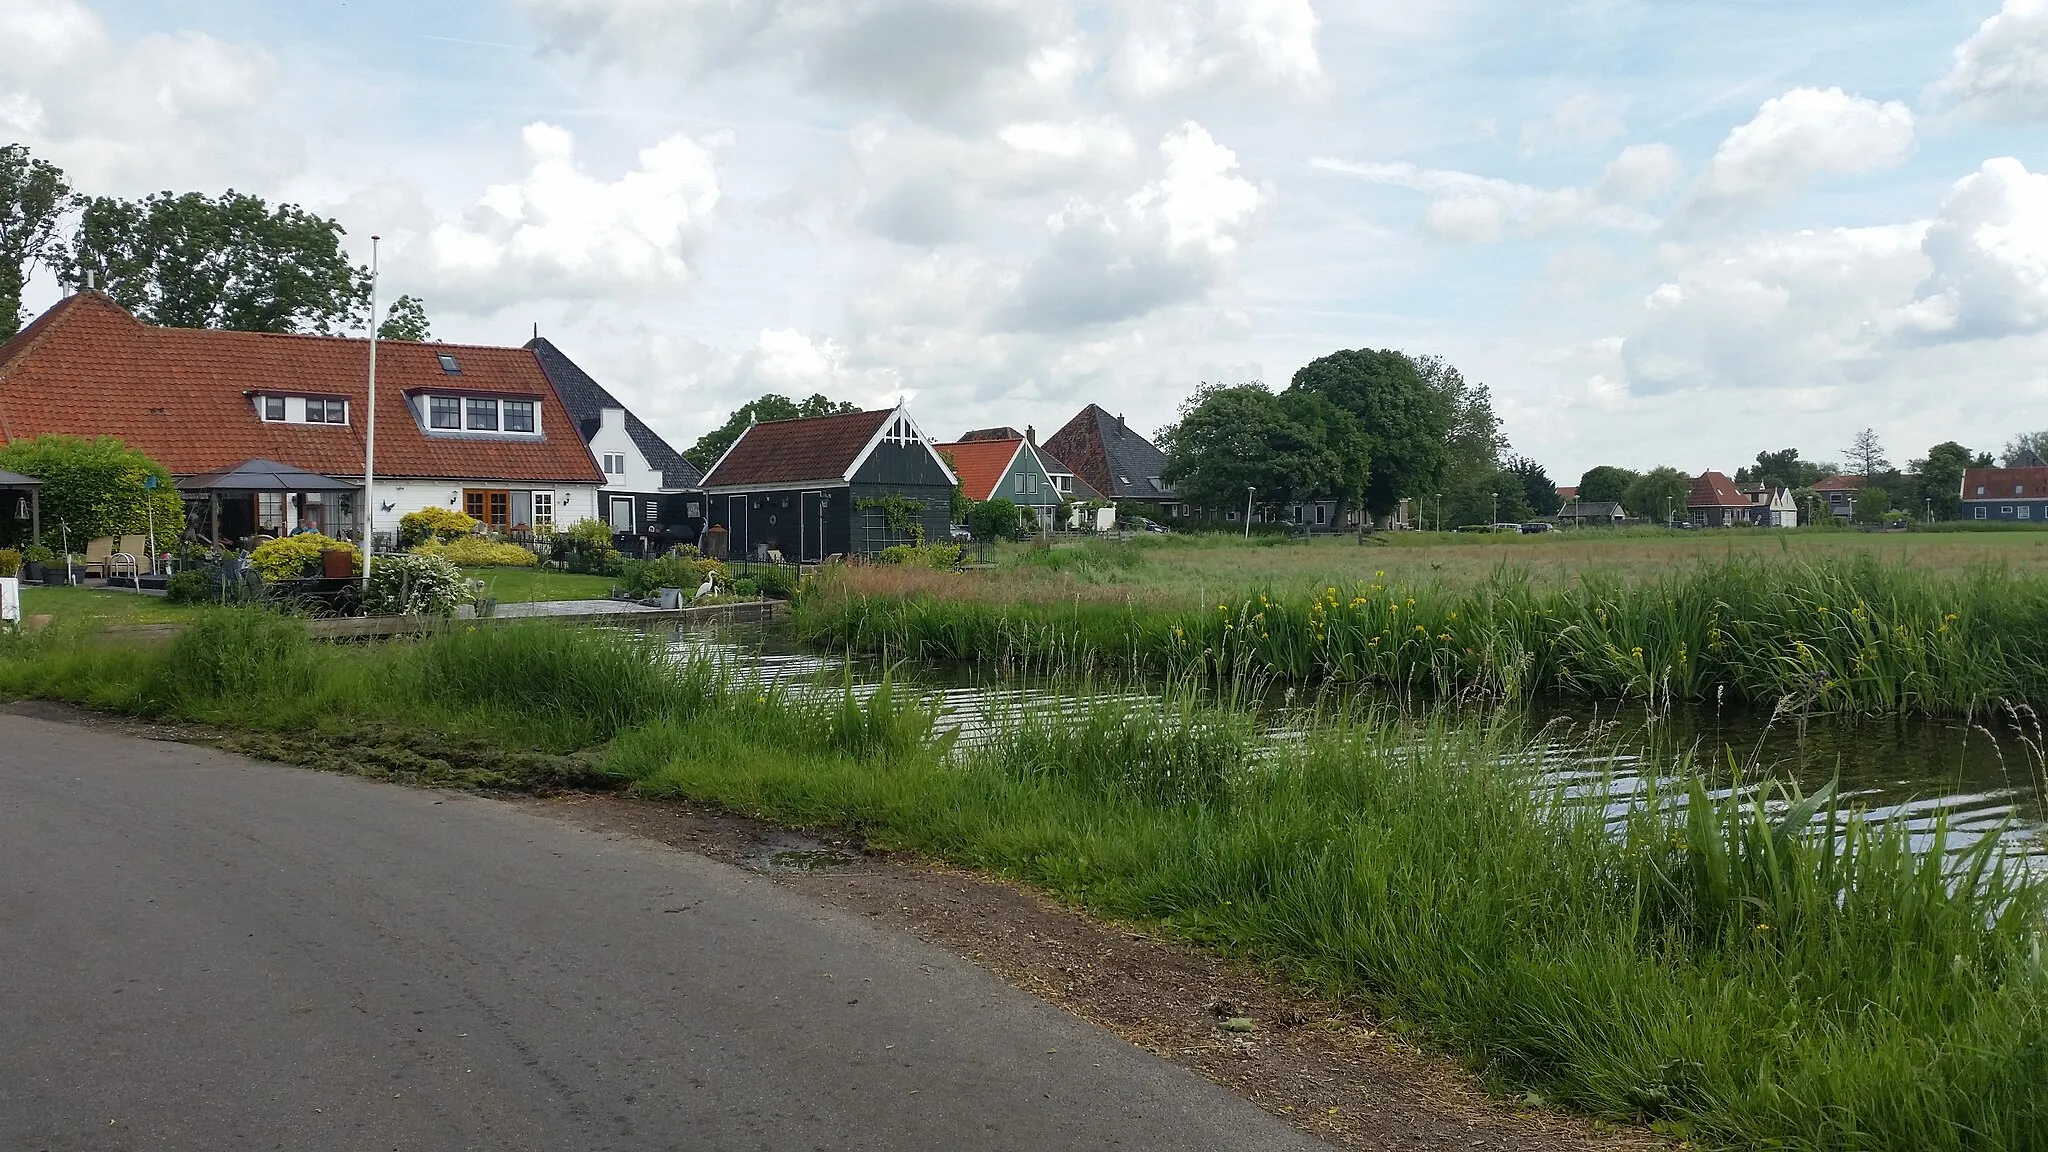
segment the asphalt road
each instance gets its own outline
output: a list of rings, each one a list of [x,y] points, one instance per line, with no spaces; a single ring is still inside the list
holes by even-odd
[[[486,799],[407,789],[18,716],[0,715],[0,1152],[46,1149],[1276,1149],[1324,1148],[1239,1099],[918,941],[780,889],[754,874],[645,841],[608,838]]]

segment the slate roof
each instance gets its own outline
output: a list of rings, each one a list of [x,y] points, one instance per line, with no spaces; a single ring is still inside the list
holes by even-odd
[[[703,487],[738,487],[809,482],[842,483],[857,457],[896,410],[885,409],[808,418],[757,423],[746,430],[703,480]]]
[[[1024,434],[1008,426],[972,430],[963,434],[957,442],[969,442],[989,440],[1020,440],[1025,438]]]
[[[118,437],[182,476],[219,471],[252,459],[272,460],[330,476],[361,476],[369,343],[363,339],[156,327],[143,324],[103,293],[87,291],[64,299],[0,348],[0,436],[8,440],[48,433]],[[517,348],[379,341],[378,476],[599,484],[604,478],[533,353]],[[542,438],[430,434],[415,415],[407,394],[427,392],[531,399],[539,405]],[[262,421],[249,397],[253,391],[335,397],[349,401],[350,423],[343,426]],[[444,374],[437,358],[446,353],[459,359],[461,375]]]
[[[623,409],[626,431],[649,465],[663,473],[663,488],[683,489],[697,486],[703,479],[703,472],[692,464],[547,339],[536,337],[524,346],[533,354],[588,441],[601,419],[601,409],[610,408]]]
[[[1691,480],[1687,508],[1749,507],[1753,502],[1737,490],[1730,479],[1724,474],[1714,471],[1708,471]]]
[[[1824,477],[1811,486],[1817,492],[1839,491],[1852,492],[1859,491],[1863,486],[1863,477],[1838,474]]]
[[[1044,448],[1069,466],[1077,477],[1108,498],[1153,501],[1176,499],[1174,491],[1160,480],[1166,462],[1163,453],[1118,417],[1091,403],[1044,443]]]
[[[1611,501],[1572,501],[1563,505],[1557,515],[1559,519],[1614,519],[1625,518],[1625,511],[1620,503]]]
[[[2017,468],[1972,468],[1965,471],[1961,499],[1990,501],[2048,497],[2048,467],[2021,467]],[[1981,485],[1984,489],[1984,495],[1978,495],[1976,490]]]
[[[1012,439],[996,439],[968,440],[935,446],[939,452],[950,459],[964,494],[970,499],[984,501],[1002,493],[998,490],[1024,440],[1019,437]]]

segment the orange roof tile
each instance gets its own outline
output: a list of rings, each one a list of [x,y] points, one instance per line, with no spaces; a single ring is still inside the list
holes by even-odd
[[[368,361],[367,339],[153,327],[142,323],[101,292],[82,292],[62,301],[0,348],[0,434],[11,440],[48,433],[118,437],[185,476],[222,469],[253,458],[267,458],[333,476],[361,476]],[[601,484],[604,478],[532,352],[517,348],[379,341],[376,468],[379,476]],[[541,437],[530,439],[428,433],[416,415],[407,395],[426,391],[533,399],[539,405]],[[252,391],[337,397],[349,400],[351,419],[345,427],[261,421],[249,396]],[[444,374],[436,357],[446,352],[459,358],[461,375]]]
[[[810,418],[756,423],[748,429],[704,479],[705,487],[791,483],[841,480],[895,409],[883,409]]]
[[[937,450],[951,461],[964,493],[970,500],[985,501],[995,496],[1023,441],[1021,437],[1014,439],[991,439],[963,441],[937,445]]]
[[[1690,489],[1687,504],[1687,508],[1703,508],[1736,506],[1747,507],[1753,502],[1737,491],[1727,475],[1714,471],[1708,471],[1690,481]]]

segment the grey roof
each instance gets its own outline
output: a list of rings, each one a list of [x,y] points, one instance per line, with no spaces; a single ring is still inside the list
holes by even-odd
[[[1558,514],[1559,519],[1584,518],[1625,518],[1625,511],[1620,503],[1609,501],[1576,501],[1563,505]]]
[[[271,460],[258,458],[245,461],[230,469],[189,477],[179,484],[180,490],[190,492],[282,492],[353,491],[359,489],[359,485]]]
[[[1110,498],[1147,501],[1172,500],[1177,494],[1161,480],[1167,460],[1162,452],[1119,417],[1092,403],[1047,442],[1070,463],[1078,462],[1075,471]],[[1087,463],[1091,452],[1069,450],[1068,442],[1099,445],[1099,457],[1105,470],[1092,475]]]
[[[40,479],[0,469],[0,488],[16,488],[20,489],[39,488],[44,483]]]
[[[663,488],[678,489],[697,487],[702,481],[703,473],[650,428],[548,340],[537,337],[524,346],[536,356],[542,369],[573,418],[579,423],[586,441],[593,435],[604,407],[624,410],[626,430],[649,464],[663,473]]]

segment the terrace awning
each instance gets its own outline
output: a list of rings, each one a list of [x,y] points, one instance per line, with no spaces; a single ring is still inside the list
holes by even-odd
[[[27,492],[26,499],[19,502],[26,506],[26,516],[22,516],[22,509],[16,508],[16,518],[29,518],[31,525],[31,542],[41,544],[40,528],[40,489],[44,483],[40,479],[0,469],[0,491]]]
[[[179,483],[180,490],[187,493],[315,492],[359,490],[359,485],[270,460],[253,459],[224,471],[189,477]]]

